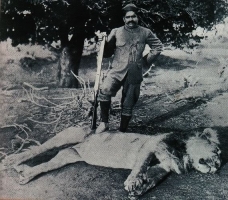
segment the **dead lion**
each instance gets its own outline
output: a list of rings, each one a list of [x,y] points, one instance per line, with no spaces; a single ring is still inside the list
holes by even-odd
[[[92,135],[90,129],[71,127],[61,132],[51,139],[41,145],[21,153],[8,156],[4,161],[4,165],[14,167],[20,175],[20,184],[24,184],[28,182],[36,176],[41,173],[56,169],[68,164],[80,161],[84,161],[89,164],[94,165],[116,168],[133,169],[124,184],[125,188],[129,193],[129,198],[136,198],[141,195],[161,181],[169,172],[175,172],[179,174],[190,169],[195,169],[203,173],[215,173],[221,165],[220,156],[221,151],[218,147],[219,142],[215,131],[209,128],[205,129],[202,133],[198,133],[188,134],[188,136],[180,137],[179,134],[167,133],[150,136],[135,133],[107,132]],[[52,159],[46,163],[43,163],[33,167],[24,164],[22,163],[34,157],[51,149],[62,147],[67,144],[72,144],[74,146],[60,150],[58,154]],[[151,165],[155,159],[157,164]]]

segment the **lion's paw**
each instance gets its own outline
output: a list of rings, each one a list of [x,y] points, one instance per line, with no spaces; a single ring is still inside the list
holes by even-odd
[[[31,167],[30,167],[26,165],[20,165],[14,168],[18,173],[19,175],[19,184],[23,185],[27,183],[36,176],[34,175],[33,174],[31,170]]]
[[[20,185],[24,185],[28,183],[33,177],[29,177],[28,175],[28,177],[24,176],[25,175],[21,173],[19,177],[19,183]]]
[[[136,189],[136,188],[141,186],[143,182],[144,181],[138,178],[136,178],[131,180],[127,180],[124,182],[125,190],[128,190],[126,191],[130,192]]]
[[[15,155],[8,155],[10,156],[6,156],[2,161],[2,165],[6,168],[11,167],[14,165],[15,165],[16,161],[15,163]]]
[[[138,200],[139,198],[140,197],[134,194],[129,194],[128,197],[129,200]]]
[[[7,169],[4,163],[2,162],[4,161],[0,162],[0,171],[6,170]]]
[[[4,160],[2,161],[4,166],[7,167],[13,167],[21,163],[21,160],[25,157],[23,157],[19,154],[13,154],[6,156]]]
[[[22,164],[20,165],[14,166],[14,170],[15,169],[17,173],[21,173],[25,171],[27,166],[27,165]]]
[[[127,190],[129,192],[137,191],[135,190],[141,188],[143,184],[147,178],[145,174],[139,174],[139,175],[135,177],[136,176],[129,176],[125,182],[124,181],[125,190]]]

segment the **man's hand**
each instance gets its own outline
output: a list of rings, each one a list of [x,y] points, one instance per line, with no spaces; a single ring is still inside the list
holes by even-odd
[[[98,37],[98,41],[102,41],[103,39],[103,37],[107,37],[107,36],[106,32],[102,32],[99,31],[95,32],[95,35]]]
[[[147,56],[147,63],[150,67],[151,65],[155,60],[156,62],[156,60],[160,54],[160,52],[154,52],[153,54],[151,53],[150,52]]]

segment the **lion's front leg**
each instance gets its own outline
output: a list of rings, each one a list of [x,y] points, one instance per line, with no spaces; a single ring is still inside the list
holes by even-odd
[[[131,173],[130,174],[124,183],[125,189],[129,192],[133,191],[137,188],[142,186],[145,180],[147,180],[147,170],[149,165],[152,160],[156,158],[154,153],[152,152],[150,152],[145,149],[143,149],[139,154],[135,164],[132,169]]]
[[[143,176],[141,180],[141,184],[136,185],[132,190],[128,190],[129,194],[129,199],[138,199],[138,197],[142,195],[150,189],[154,187],[158,184],[165,179],[165,177],[170,173],[167,171],[159,165],[154,165],[156,166],[148,167],[148,168],[146,172]]]

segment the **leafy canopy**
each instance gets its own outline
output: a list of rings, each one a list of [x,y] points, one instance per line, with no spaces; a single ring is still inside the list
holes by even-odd
[[[85,33],[84,37],[88,38],[94,36],[94,32],[98,30],[109,32],[113,28],[123,25],[121,10],[122,6],[128,3],[135,3],[140,9],[138,14],[140,19],[140,24],[153,30],[164,43],[180,47],[187,42],[192,37],[191,32],[196,26],[210,27],[217,21],[221,20],[227,12],[227,0],[215,0],[211,1],[205,0],[138,0],[132,1],[110,0],[44,0],[2,0],[1,24],[0,29],[0,40],[6,40],[9,36],[12,40],[14,45],[31,42],[32,43],[44,44],[63,39],[60,37],[64,34],[70,35],[75,33],[80,27],[85,26]]]

